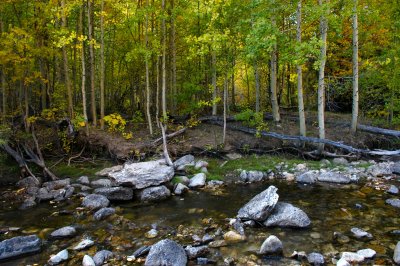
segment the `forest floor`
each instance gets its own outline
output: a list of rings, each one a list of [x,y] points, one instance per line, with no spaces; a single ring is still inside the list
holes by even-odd
[[[274,138],[258,137],[254,135],[229,129],[227,129],[226,141],[224,146],[221,145],[223,130],[221,126],[210,124],[206,122],[202,122],[196,126],[188,128],[185,133],[168,141],[170,154],[174,157],[189,153],[215,156],[222,156],[228,153],[238,152],[244,154],[256,153],[263,154],[300,154],[301,152],[291,143]],[[143,157],[162,152],[162,145],[152,146],[152,142],[155,138],[150,137],[146,124],[130,129],[133,133],[133,138],[129,140],[124,139],[121,135],[116,133],[112,134],[104,131],[96,130],[92,131],[89,137],[84,139],[89,143],[91,151],[107,151],[112,158],[123,160],[136,157]],[[325,126],[327,139],[343,143],[361,149],[395,149],[400,147],[400,142],[396,138],[359,131],[356,135],[351,134],[349,126],[344,122],[350,122],[351,118],[348,114],[327,113]],[[275,124],[271,121],[267,121],[268,131],[288,135],[299,135],[298,123],[295,118],[297,113],[283,113],[281,123]],[[307,114],[307,136],[312,137],[318,137],[318,125],[315,112]],[[169,134],[185,126],[174,124],[167,129]],[[161,136],[160,130],[155,126],[155,135],[157,138]],[[364,119],[360,122],[369,126],[372,122]],[[242,122],[229,122],[230,125],[239,125],[244,126]],[[312,150],[316,148],[308,145],[307,150]],[[336,150],[330,150],[332,153]]]

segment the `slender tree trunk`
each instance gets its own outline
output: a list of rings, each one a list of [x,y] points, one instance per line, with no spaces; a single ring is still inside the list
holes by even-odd
[[[1,77],[2,95],[2,114],[3,122],[4,124],[6,120],[7,110],[7,97],[6,82],[6,78],[5,74],[4,69],[2,69],[1,73]]]
[[[358,57],[358,19],[357,10],[358,0],[353,0],[354,3],[353,12],[353,61],[353,97],[352,114],[351,131],[354,135],[355,132],[356,134],[358,121],[359,105],[359,95],[358,80],[359,76]]]
[[[88,0],[88,8],[87,12],[88,22],[88,39],[89,43],[90,65],[90,70],[91,92],[91,110],[93,122],[93,126],[95,126],[96,128],[97,122],[96,105],[95,84],[95,69],[94,56],[93,32],[92,9],[92,0]]]
[[[236,106],[235,99],[235,75],[234,71],[235,67],[235,58],[233,57],[232,63],[232,67],[233,71],[232,72],[232,76],[231,80],[232,84],[230,85],[232,85],[231,100],[232,104],[231,102],[231,108],[235,109],[235,104]]]
[[[297,69],[297,83],[298,105],[299,119],[300,135],[302,136],[306,136],[305,111],[304,113],[304,109],[303,91],[302,78],[302,65],[298,64],[296,67]],[[299,46],[301,45],[302,31],[301,27],[302,17],[302,0],[298,0],[297,13],[297,42]]]
[[[326,18],[324,13],[320,19],[320,28],[321,40],[322,44],[320,54],[320,65],[319,69],[318,88],[318,115],[319,137],[321,139],[325,139],[325,126],[324,122],[325,100],[325,83],[324,79],[325,73],[326,58],[327,46],[327,31],[328,27]],[[320,143],[318,151],[321,152],[324,150],[324,145]],[[323,0],[319,0],[319,5],[322,6],[323,4]]]
[[[149,69],[149,60],[150,56],[146,53],[149,53],[148,32],[148,16],[147,11],[146,9],[145,28],[145,42],[146,50],[145,61],[146,81],[146,112],[149,129],[150,135],[153,135],[153,130],[151,117],[150,112],[150,100],[151,102],[150,95],[150,90]],[[146,0],[146,8],[148,8],[149,4],[148,0]]]
[[[171,13],[172,11],[171,18],[171,75],[171,88],[173,96],[173,109],[175,113],[177,106],[177,88],[176,84],[177,80],[176,67],[176,34],[175,25],[174,4],[174,0],[171,0]]]
[[[80,24],[80,30],[82,39],[81,44],[81,56],[82,76],[81,90],[82,96],[83,116],[84,116],[86,132],[87,136],[89,136],[89,128],[87,110],[86,90],[85,85],[86,87],[86,75],[85,54],[85,47],[83,38],[84,34],[83,29],[83,15],[85,7],[85,3],[84,5],[85,0],[83,0],[82,11],[81,9],[79,22]]]
[[[101,116],[100,125],[102,130],[104,130],[105,102],[105,66],[104,45],[104,13],[103,15],[104,9],[104,0],[102,0],[101,3],[101,13],[100,20],[101,36],[100,57],[100,118]]]
[[[213,89],[212,102],[213,102],[212,109],[212,114],[213,116],[217,115],[217,80],[216,61],[216,53],[213,49],[211,56],[212,56],[212,85]]]
[[[273,119],[275,123],[279,123],[280,121],[280,117],[278,100],[277,95],[277,44],[273,44],[273,51],[271,52],[271,56],[270,77],[270,83],[271,103],[272,109]],[[276,21],[274,17],[272,19],[272,24],[275,28],[276,26]]]
[[[67,49],[64,44],[62,49],[63,57],[64,75],[65,81],[65,85],[67,90],[68,104],[68,113],[70,118],[73,118],[73,102],[71,85],[69,73],[69,64],[68,60]],[[67,22],[65,12],[65,1],[63,0],[61,1],[62,15],[62,28],[65,30],[67,26]]]
[[[225,145],[226,137],[226,133],[227,111],[227,97],[228,83],[228,79],[227,74],[225,74],[224,85],[223,102],[223,138],[222,142],[224,146]]]
[[[162,10],[163,14],[162,23],[162,107],[163,117],[163,121],[165,124],[167,119],[167,115],[166,90],[167,92],[166,83],[166,21],[164,16],[165,14],[165,0],[162,0]]]
[[[161,57],[157,56],[156,71],[156,100],[156,122],[158,127],[160,128],[159,113],[159,101],[160,83],[160,58]]]
[[[257,113],[260,112],[260,82],[259,71],[257,62],[255,62],[254,65],[254,74],[255,78],[256,96],[256,111]]]

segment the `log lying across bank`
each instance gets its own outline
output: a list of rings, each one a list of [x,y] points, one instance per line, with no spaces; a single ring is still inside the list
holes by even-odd
[[[250,134],[255,134],[257,133],[262,136],[274,138],[282,140],[301,143],[301,142],[306,143],[323,144],[340,149],[349,153],[362,155],[379,156],[391,156],[400,155],[400,150],[391,151],[385,150],[372,150],[355,148],[349,145],[339,142],[334,141],[327,139],[321,139],[312,137],[308,137],[288,135],[281,134],[273,132],[262,131],[258,132],[256,129],[235,125],[229,125],[228,123],[227,128],[238,131]],[[223,123],[219,117],[206,117],[202,118],[203,123],[204,122],[213,124],[223,126]]]

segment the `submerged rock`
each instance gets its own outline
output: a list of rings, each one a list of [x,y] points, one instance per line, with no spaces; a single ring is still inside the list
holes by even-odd
[[[48,262],[51,265],[56,265],[61,263],[67,260],[68,260],[69,256],[68,250],[66,249],[63,250],[59,252],[55,255],[51,256],[51,257]]]
[[[358,249],[357,254],[362,256],[367,259],[371,259],[371,258],[375,257],[376,253],[376,251],[372,249],[368,248],[366,249],[359,250]]]
[[[246,237],[234,231],[229,231],[223,235],[224,240],[228,243],[234,243],[241,242],[247,239],[246,238]]]
[[[114,208],[106,207],[107,208],[102,208],[97,211],[93,216],[95,220],[102,220],[114,214],[115,214],[116,210]]]
[[[107,207],[109,206],[110,202],[105,196],[97,194],[91,194],[83,198],[82,205],[82,206],[88,208],[92,210],[95,210],[100,208]]]
[[[22,204],[19,208],[21,210],[25,210],[33,207],[37,205],[36,201],[35,203],[35,198],[27,198]]]
[[[19,236],[1,241],[0,244],[0,260],[9,259],[29,254],[36,253],[40,251],[42,242],[40,238],[36,235],[31,235],[27,236]]]
[[[279,197],[277,193],[278,189],[274,186],[270,186],[265,190],[254,197],[245,205],[238,211],[238,218],[246,220],[250,220],[263,221],[268,217],[274,208],[278,201]]]
[[[319,253],[314,252],[309,254],[308,253],[307,258],[308,262],[312,265],[324,265],[325,261],[323,255]]]
[[[318,178],[318,174],[317,171],[308,171],[306,172],[301,174],[297,176],[296,177],[296,182],[301,183],[312,184],[316,182]]]
[[[198,173],[190,179],[190,181],[188,185],[188,187],[193,188],[197,188],[204,187],[206,182],[206,175],[203,173]]]
[[[391,194],[396,195],[399,193],[399,189],[394,185],[391,185],[387,191],[387,193]]]
[[[347,262],[354,263],[358,263],[363,262],[365,258],[361,255],[353,252],[343,252],[341,256],[341,258],[347,261]]]
[[[133,196],[133,191],[131,188],[125,187],[107,187],[103,188],[98,188],[94,190],[94,194],[99,194],[104,196],[108,199],[112,201],[121,201],[132,200]]]
[[[168,188],[163,185],[161,186],[153,187],[149,187],[145,189],[140,192],[140,200],[143,202],[149,202],[160,201],[165,199],[171,196],[171,192],[168,189]]]
[[[282,243],[276,236],[272,235],[271,235],[264,241],[260,249],[259,253],[264,255],[281,254],[283,251],[283,247]]]
[[[157,230],[153,228],[154,229],[152,229],[145,233],[145,237],[150,239],[154,238],[158,236],[158,232]]]
[[[67,238],[72,237],[76,235],[76,229],[74,227],[70,226],[66,226],[58,229],[52,232],[50,235],[53,238]]]
[[[174,168],[166,165],[160,161],[151,161],[147,162],[135,163],[129,164],[125,164],[122,170],[110,173],[109,172],[109,177],[113,179],[118,185],[123,186],[130,186],[136,189],[141,189],[146,188],[152,186],[156,186],[171,180],[174,175]]]
[[[264,225],[268,227],[276,226],[280,227],[284,227],[305,228],[310,226],[311,222],[309,218],[305,212],[298,208],[288,203],[280,202],[276,204],[276,205],[271,215],[264,221]]]
[[[394,207],[399,208],[400,208],[400,199],[388,199],[387,198],[386,203]]]
[[[84,255],[82,262],[82,266],[96,266],[95,262],[94,262],[93,258],[88,255]]]
[[[369,233],[359,228],[353,227],[355,228],[351,228],[351,231],[356,238],[369,238],[369,239],[373,237],[372,234]]]
[[[98,266],[102,265],[108,260],[114,256],[114,254],[110,251],[106,250],[102,250],[100,251],[99,251],[94,255],[93,260],[94,261],[96,266]]]
[[[146,266],[163,265],[186,266],[187,262],[187,256],[185,251],[182,246],[181,246],[174,241],[167,239],[158,242],[152,246],[146,259],[145,264]]]
[[[350,177],[338,172],[328,171],[321,171],[320,175],[318,175],[317,180],[321,182],[337,183],[342,184],[347,184],[351,182],[351,181]]]
[[[394,260],[396,264],[400,264],[400,241],[398,242],[397,243],[394,251],[393,260]]]
[[[73,248],[73,250],[77,250],[78,251],[83,250],[94,245],[94,241],[93,241],[89,239],[85,239],[83,240]]]
[[[189,259],[194,259],[198,257],[203,256],[209,253],[209,249],[208,246],[192,246],[190,245],[185,248],[185,250],[187,255]]]

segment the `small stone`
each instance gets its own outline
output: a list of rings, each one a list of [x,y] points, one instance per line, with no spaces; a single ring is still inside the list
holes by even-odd
[[[244,241],[246,238],[246,237],[239,234],[233,231],[229,231],[223,235],[224,240],[229,243],[235,243]]]
[[[183,170],[185,166],[193,166],[196,164],[194,163],[195,159],[194,156],[189,154],[190,155],[186,155],[180,158],[173,163],[175,168],[175,169],[182,170]]]
[[[136,258],[143,257],[148,254],[151,248],[151,246],[143,246],[138,249],[134,251],[134,253],[130,256],[129,257],[136,259]]]
[[[341,257],[350,263],[357,263],[365,261],[363,256],[353,252],[343,252]]]
[[[195,247],[190,245],[185,248],[185,250],[187,255],[189,259],[194,259],[199,257],[202,256],[207,255],[205,254],[209,253],[209,250],[207,246],[197,246]]]
[[[181,183],[186,186],[189,184],[190,180],[187,176],[179,176],[175,177],[178,182]]]
[[[90,209],[93,210],[99,209],[105,207],[109,207],[107,206],[111,203],[110,202],[105,196],[97,194],[90,194],[84,198],[82,202],[82,206]]]
[[[196,162],[195,167],[196,170],[200,169],[204,167],[207,168],[208,166],[208,162],[200,160]]]
[[[166,199],[171,196],[171,193],[167,187],[163,185],[155,187],[150,187],[143,189],[140,193],[140,200],[143,202],[151,202],[160,201]]]
[[[311,184],[315,183],[317,181],[318,173],[317,171],[308,171],[306,172],[301,174],[296,177],[296,182],[300,183]]]
[[[149,230],[149,231],[145,233],[145,237],[150,239],[154,238],[158,236],[158,231],[156,229],[153,229]]]
[[[259,253],[262,254],[266,255],[275,254],[282,254],[283,250],[283,246],[282,243],[276,236],[272,235],[271,235],[264,241],[260,249]]]
[[[114,254],[110,251],[106,250],[102,250],[100,251],[99,251],[94,255],[93,260],[94,261],[96,266],[98,266],[102,265],[108,260],[114,256]]]
[[[86,176],[82,176],[78,178],[77,182],[83,185],[89,186],[90,185],[90,181],[88,177]]]
[[[94,217],[94,219],[98,221],[107,218],[107,217],[112,215],[115,214],[116,210],[115,209],[110,207],[105,207],[107,208],[102,208],[97,211],[96,212],[93,217]]]
[[[396,264],[400,264],[400,241],[398,242],[397,243],[394,251],[393,260],[394,260]]]
[[[95,180],[90,183],[93,188],[97,188],[112,187],[112,183],[110,179],[97,179],[99,180]]]
[[[352,228],[351,231],[356,238],[369,238],[369,239],[373,237],[372,234],[369,233],[361,229],[357,228]]]
[[[51,257],[48,262],[51,265],[55,265],[59,264],[64,261],[68,260],[69,256],[68,250],[66,248],[55,255],[51,256]]]
[[[214,248],[224,247],[227,246],[227,242],[224,240],[217,240],[210,242],[208,245],[209,247]]]
[[[73,248],[73,249],[78,251],[83,250],[94,245],[94,241],[93,241],[89,239],[85,239],[82,241],[77,245]]]
[[[30,235],[26,236],[19,236],[4,240],[0,242],[0,261],[33,253],[37,253],[41,250],[42,240],[36,235]]]
[[[348,262],[343,258],[341,258],[336,262],[336,266],[351,266],[349,262]]]
[[[84,255],[82,262],[82,266],[96,266],[96,265],[93,259],[88,255]]]
[[[334,158],[333,161],[334,164],[343,165],[347,165],[348,163],[347,159],[340,157],[338,158]]]
[[[174,194],[177,195],[181,195],[188,191],[190,189],[187,186],[181,183],[178,183],[175,188],[174,190]]]
[[[197,188],[204,187],[205,185],[206,179],[206,175],[203,173],[198,173],[190,179],[190,181],[188,185],[188,187],[193,188]]]
[[[371,259],[372,258],[376,255],[376,251],[372,249],[368,248],[366,249],[364,249],[357,251],[357,254],[362,256],[367,259]]]
[[[74,227],[70,226],[66,226],[66,227],[61,228],[54,231],[49,235],[53,238],[67,238],[72,237],[76,235],[76,229]]]
[[[389,189],[388,188],[387,193],[391,194],[396,195],[399,193],[399,190],[396,186],[392,185],[391,185]]]
[[[145,262],[145,266],[166,265],[183,266],[187,266],[187,256],[185,251],[182,246],[173,241],[169,239],[165,239],[158,242],[152,246],[147,257]]]
[[[399,208],[400,208],[400,199],[388,199],[387,198],[386,203],[394,207]]]
[[[323,265],[325,262],[323,255],[319,253],[314,252],[309,254],[308,253],[307,258],[308,262],[312,265]]]
[[[320,239],[321,237],[320,233],[316,232],[313,232],[310,234],[311,238],[316,239]]]

